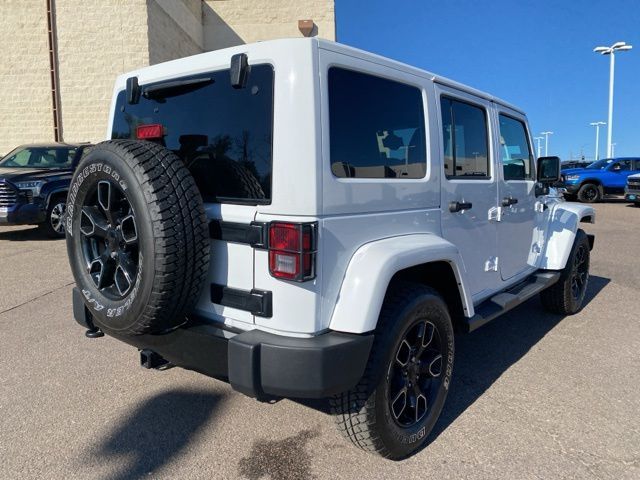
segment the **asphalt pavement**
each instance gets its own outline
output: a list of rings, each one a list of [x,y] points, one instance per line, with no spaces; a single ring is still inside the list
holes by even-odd
[[[231,479],[382,478],[635,479],[640,478],[640,260],[638,253],[640,210],[618,201],[597,205],[597,225],[586,225],[587,232],[596,234],[586,306],[578,315],[565,318],[544,312],[536,298],[471,334],[457,337],[454,380],[441,418],[426,448],[408,460],[394,463],[357,450],[339,436],[322,402],[297,403],[286,399],[272,404],[260,403],[233,391],[227,384],[184,370],[149,371],[140,368],[136,350],[111,338],[87,339],[72,318],[71,299],[72,277],[67,264],[65,242],[48,240],[32,227],[0,227],[0,479],[126,479],[130,478]]]

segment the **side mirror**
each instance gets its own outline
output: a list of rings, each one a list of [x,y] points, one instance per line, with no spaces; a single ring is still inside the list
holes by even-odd
[[[550,156],[546,157],[539,157],[537,163],[537,181],[542,184],[547,185],[552,185],[560,180],[560,158],[556,156]]]

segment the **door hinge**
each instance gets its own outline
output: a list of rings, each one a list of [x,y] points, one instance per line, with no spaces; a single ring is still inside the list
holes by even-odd
[[[493,271],[497,272],[498,271],[498,267],[499,257],[490,257],[485,263],[485,271],[488,272]]]
[[[497,207],[493,207],[488,210],[488,219],[489,221],[493,221],[500,222],[502,219],[503,211],[503,207],[495,206]]]

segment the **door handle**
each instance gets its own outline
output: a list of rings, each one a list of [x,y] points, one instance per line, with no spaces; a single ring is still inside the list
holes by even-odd
[[[453,201],[449,203],[449,211],[453,213],[458,212],[465,210],[470,210],[473,206],[471,202],[461,202]]]
[[[508,207],[514,205],[518,203],[518,199],[517,198],[509,197],[504,197],[502,201],[502,206],[504,207]]]

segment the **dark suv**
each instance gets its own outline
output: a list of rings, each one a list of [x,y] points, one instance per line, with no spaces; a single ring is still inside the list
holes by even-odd
[[[66,198],[73,172],[78,163],[91,144],[76,144],[50,143],[25,145],[16,148],[0,160],[0,225],[38,224],[48,236],[55,238],[65,237],[62,219],[65,211]]]

